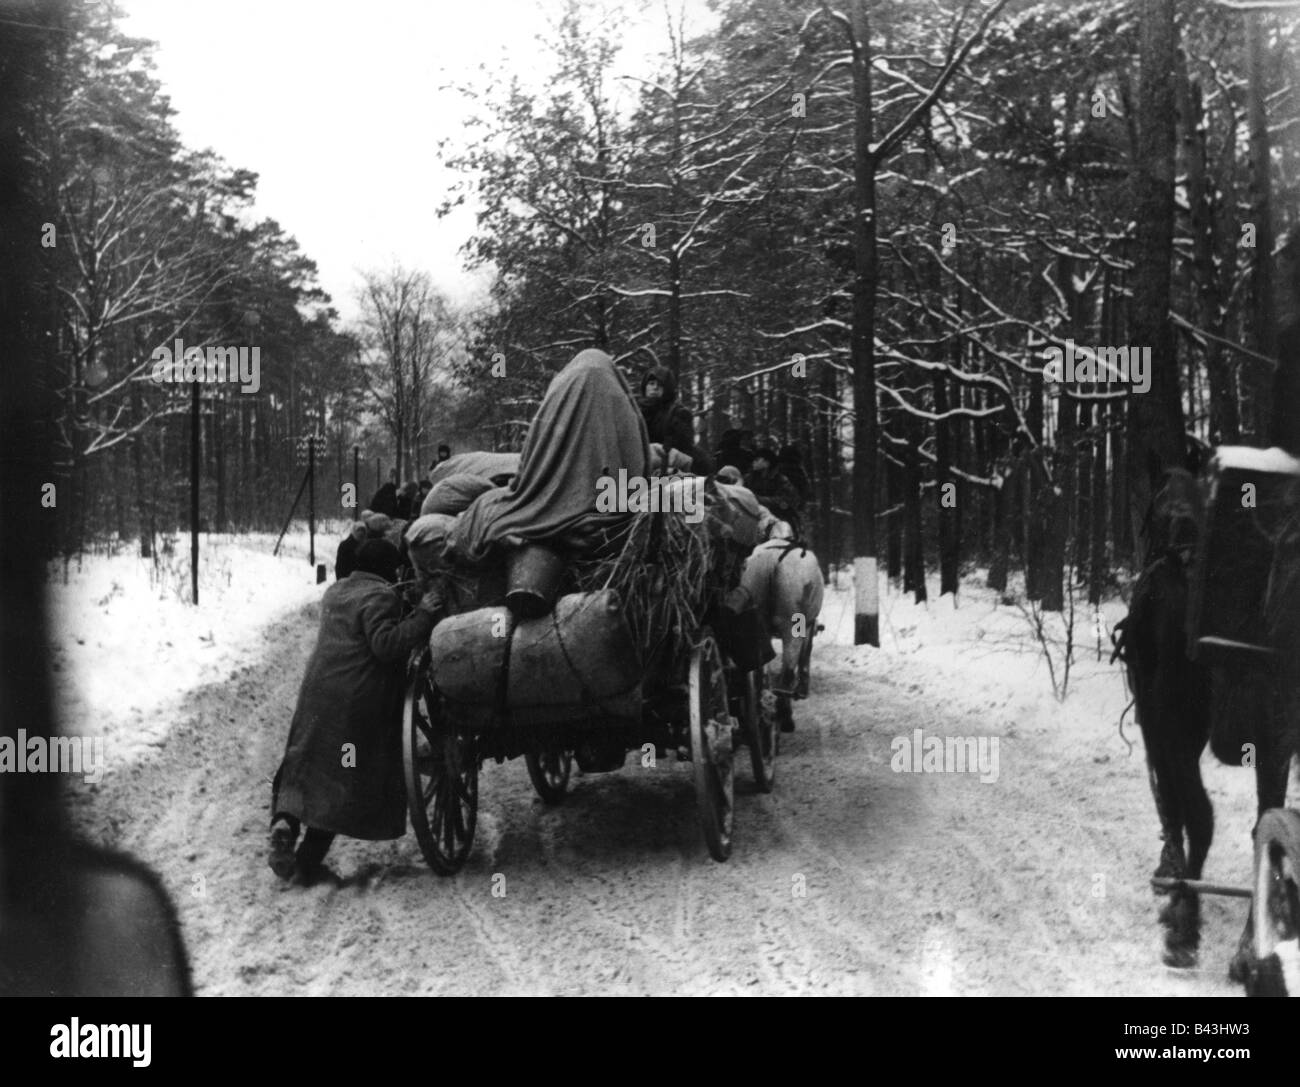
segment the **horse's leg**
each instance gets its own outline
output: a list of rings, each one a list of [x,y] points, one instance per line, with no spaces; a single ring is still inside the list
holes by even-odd
[[[778,694],[789,696],[793,695],[796,687],[800,653],[803,640],[794,634],[795,617],[783,615],[779,618],[782,646],[782,660],[779,678],[775,688]]]
[[[1200,879],[1213,835],[1213,810],[1202,780],[1199,762],[1207,737],[1198,728],[1176,737],[1177,748],[1172,754],[1173,773],[1170,792],[1174,794],[1173,817],[1179,838],[1178,853],[1182,853],[1184,831],[1186,836],[1186,852],[1182,879]],[[1174,965],[1192,965],[1199,945],[1200,929],[1199,894],[1183,889],[1174,893],[1167,909],[1167,959],[1181,960]],[[1188,716],[1195,714],[1195,709],[1187,709]]]
[[[795,690],[795,697],[802,699],[808,697],[810,684],[810,660],[814,634],[811,630],[805,638],[800,652],[798,666],[798,679]]]
[[[782,732],[793,732],[795,728],[792,709],[792,699],[794,695],[797,679],[799,652],[799,640],[793,635],[791,620],[787,618],[782,622],[782,666],[779,680],[774,689],[776,696],[776,713],[778,725]]]
[[[1182,798],[1183,792],[1179,786],[1179,766],[1173,749],[1178,737],[1169,734],[1168,711],[1154,712],[1144,707],[1141,724],[1147,755],[1149,778],[1161,826],[1163,842],[1159,864],[1155,876],[1176,879],[1187,878],[1187,859],[1184,851]],[[1184,890],[1169,891],[1169,900],[1159,913],[1159,920],[1166,930],[1164,962],[1173,967],[1190,967],[1195,965],[1198,939],[1196,896]]]

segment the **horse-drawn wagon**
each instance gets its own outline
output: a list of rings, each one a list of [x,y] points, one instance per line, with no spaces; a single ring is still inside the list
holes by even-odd
[[[706,844],[716,860],[726,860],[731,848],[734,801],[733,761],[736,743],[749,744],[758,787],[772,788],[775,717],[764,708],[763,665],[773,656],[764,624],[740,583],[744,560],[758,540],[759,506],[751,493],[700,476],[659,476],[644,422],[625,380],[604,351],[583,351],[553,378],[532,422],[510,487],[480,492],[457,516],[429,558],[456,601],[409,665],[402,734],[409,814],[424,856],[437,873],[452,874],[464,864],[474,840],[481,764],[523,756],[541,800],[557,804],[567,792],[573,762],[590,774],[620,768],[629,750],[653,749],[656,759],[674,752],[691,761]]]
[[[479,770],[486,761],[524,757],[532,783],[544,803],[558,804],[567,793],[573,761],[590,773],[618,770],[631,750],[690,759],[704,837],[711,856],[723,862],[731,851],[734,805],[733,759],[738,745],[748,745],[755,782],[763,792],[772,789],[776,720],[764,694],[764,665],[771,652],[763,624],[738,588],[744,555],[732,532],[710,531],[711,520],[691,525],[680,512],[645,511],[632,516],[595,557],[568,561],[556,572],[563,592],[546,610],[495,603],[444,619],[409,665],[402,738],[410,818],[425,859],[438,874],[453,875],[466,862],[475,834]],[[516,592],[527,594],[531,550],[513,566]],[[687,477],[671,484],[704,490],[705,480]]]

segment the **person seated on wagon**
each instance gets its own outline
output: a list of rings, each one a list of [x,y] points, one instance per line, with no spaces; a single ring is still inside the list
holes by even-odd
[[[791,524],[798,533],[802,502],[799,493],[794,485],[777,466],[777,454],[768,446],[755,451],[752,470],[746,476],[746,484],[762,504],[781,520]]]
[[[638,405],[644,417],[649,443],[661,446],[664,451],[663,461],[671,467],[670,458],[673,453],[679,453],[690,459],[690,466],[687,470],[699,475],[710,475],[715,467],[709,454],[695,444],[691,410],[678,401],[677,382],[671,370],[666,367],[653,367],[643,378]]]
[[[401,599],[393,587],[401,559],[398,549],[382,538],[365,541],[357,553],[355,571],[332,584],[323,595],[320,631],[302,682],[281,765],[273,780],[269,865],[278,877],[310,884],[319,874],[322,861],[336,834],[372,841],[402,837],[406,829],[406,807],[400,740],[401,705],[406,664],[411,651],[425,642],[446,611],[444,594],[437,584],[430,586],[412,613],[403,620]]]

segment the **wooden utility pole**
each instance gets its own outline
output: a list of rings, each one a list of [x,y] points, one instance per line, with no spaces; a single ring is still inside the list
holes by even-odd
[[[201,385],[197,380],[191,383],[192,392],[191,407],[191,487],[190,492],[191,562],[192,603],[197,606],[199,601],[198,575],[199,563],[199,533],[200,455]]]
[[[309,500],[309,562],[315,567],[314,537],[315,533],[315,485],[314,476],[315,454],[315,437],[313,433],[308,438],[308,478]]]

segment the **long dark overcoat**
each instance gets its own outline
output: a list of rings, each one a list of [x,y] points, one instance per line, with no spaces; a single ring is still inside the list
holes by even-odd
[[[358,570],[331,585],[323,595],[320,634],[304,676],[283,759],[273,786],[272,816],[289,815],[312,827],[360,839],[378,840],[402,837],[407,826],[400,737],[405,664],[412,649],[428,638],[436,619],[421,609],[402,620],[398,594],[382,577]]]

